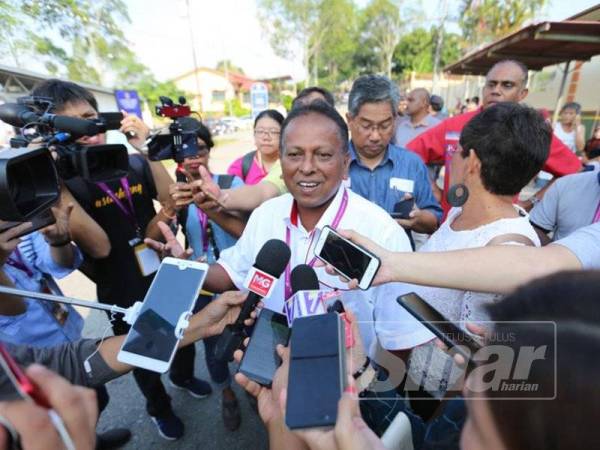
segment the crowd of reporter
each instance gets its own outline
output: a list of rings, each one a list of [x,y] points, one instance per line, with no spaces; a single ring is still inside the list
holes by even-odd
[[[289,431],[284,422],[290,349],[278,348],[282,362],[269,389],[237,373],[234,378],[257,402],[258,411],[268,431],[270,448],[384,448],[385,432],[400,413],[409,418],[413,448],[590,448],[597,439],[592,421],[598,418],[593,382],[598,368],[591,356],[599,344],[597,327],[600,256],[600,175],[593,163],[595,148],[586,149],[586,166],[560,141],[538,111],[518,103],[527,97],[527,68],[517,61],[500,61],[487,72],[480,108],[443,120],[423,120],[431,102],[428,92],[409,93],[408,117],[399,118],[399,89],[386,77],[369,75],[358,78],[351,87],[346,121],[336,112],[332,95],[319,87],[300,91],[286,119],[271,109],[257,117],[254,127],[256,149],[233,163],[226,174],[212,174],[208,163],[213,144],[211,133],[199,120],[181,120],[197,139],[197,152],[180,159],[175,182],[160,162],[147,160],[144,150],[150,129],[137,117],[123,116],[121,130],[140,154],[129,155],[128,176],[112,183],[94,183],[78,178],[65,181],[58,205],[53,210],[57,224],[18,239],[19,227],[0,233],[0,284],[38,291],[57,288],[50,280],[78,269],[96,283],[99,300],[126,308],[143,298],[153,278],[138,265],[135,247],[146,244],[160,255],[201,260],[210,264],[205,284],[170,371],[170,381],[197,398],[211,393],[210,383],[194,377],[194,342],[203,339],[207,366],[213,382],[222,391],[222,420],[229,431],[238,429],[241,417],[228,366],[213,359],[214,343],[226,324],[234,322],[244,301],[244,281],[260,248],[269,238],[283,239],[292,251],[291,267],[313,260],[314,234],[327,225],[380,258],[381,265],[369,290],[357,290],[357,280],[340,279],[331,267],[314,266],[323,289],[339,289],[356,339],[348,367],[348,387],[339,404],[335,428]],[[74,309],[52,310],[35,300],[1,295],[0,338],[20,364],[41,363],[65,379],[33,364],[26,372],[61,416],[74,448],[110,448],[128,440],[128,430],[97,438],[93,428],[108,399],[104,383],[130,370],[146,399],[148,413],[163,437],[176,440],[185,432],[158,374],[121,363],[115,358],[130,326],[111,317],[114,336],[101,341],[81,339],[82,320]],[[395,302],[396,296],[415,291],[451,321],[484,338],[495,332],[516,332],[513,350],[555,339],[542,328],[504,322],[555,321],[558,357],[555,374],[558,388],[554,400],[495,401],[493,392],[486,398],[471,398],[451,367],[460,363],[434,342],[434,336]],[[18,434],[23,448],[60,448],[59,435],[43,408],[23,400],[11,400],[9,380],[2,378],[0,410],[6,444]],[[33,94],[53,98],[57,113],[86,119],[98,116],[97,102],[87,90],[72,83],[50,80],[35,87]],[[406,381],[381,395],[371,388],[386,372],[377,355],[382,352],[408,365],[407,378],[419,386],[419,400],[404,388]],[[544,168],[558,179],[529,199],[518,202],[519,193]],[[261,306],[280,312],[289,293],[282,278],[271,296]],[[531,372],[528,382],[550,386],[548,364]],[[444,165],[443,190],[436,183],[437,172],[425,164]],[[80,145],[104,143],[104,135],[80,138]],[[402,202],[412,205],[406,217],[394,218]],[[180,226],[187,240],[183,247],[174,236]],[[401,135],[415,136],[401,147],[395,145]],[[416,253],[416,233],[428,236]],[[469,326],[467,322],[495,322],[488,328]],[[96,388],[100,409],[89,391],[79,386]],[[151,200],[162,204],[157,213]],[[234,355],[239,363],[244,349]],[[374,370],[357,370],[367,364]]]

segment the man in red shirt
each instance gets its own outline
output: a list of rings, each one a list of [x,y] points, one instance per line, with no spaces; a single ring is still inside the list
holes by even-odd
[[[449,118],[418,136],[408,143],[406,147],[421,156],[425,163],[445,163],[444,189],[441,200],[445,214],[450,209],[446,199],[446,193],[450,182],[449,166],[447,158],[456,147],[462,130],[468,121],[483,109],[500,102],[521,102],[527,95],[528,68],[523,64],[513,60],[504,60],[495,64],[487,73],[485,85],[482,91],[482,106],[476,110],[468,112]],[[560,177],[580,171],[582,162],[557,138],[553,135],[551,143],[550,153],[543,169],[556,177]],[[525,205],[531,207],[535,201],[527,200],[532,205]]]

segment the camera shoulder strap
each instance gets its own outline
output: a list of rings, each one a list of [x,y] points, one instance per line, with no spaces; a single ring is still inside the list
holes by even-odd
[[[245,182],[253,161],[256,154],[256,151],[252,151],[244,155],[242,161],[242,177],[244,182]]]

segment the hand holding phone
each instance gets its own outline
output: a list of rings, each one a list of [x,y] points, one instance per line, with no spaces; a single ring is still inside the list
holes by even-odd
[[[369,288],[381,264],[380,259],[376,256],[362,247],[343,237],[329,226],[325,226],[321,232],[315,248],[315,254],[317,258],[326,263],[331,265],[338,273],[350,280],[357,279],[359,288],[365,290]]]

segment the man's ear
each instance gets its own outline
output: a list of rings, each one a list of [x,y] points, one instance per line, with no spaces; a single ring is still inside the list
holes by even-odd
[[[348,179],[349,177],[349,171],[350,157],[350,153],[351,152],[347,151],[344,153],[343,162],[344,166],[343,175],[343,179]]]
[[[528,94],[528,88],[524,88],[519,95],[519,102],[523,101],[526,98]]]
[[[470,173],[474,173],[479,174],[481,170],[482,164],[475,150],[471,148],[468,155],[467,160],[467,172]]]

